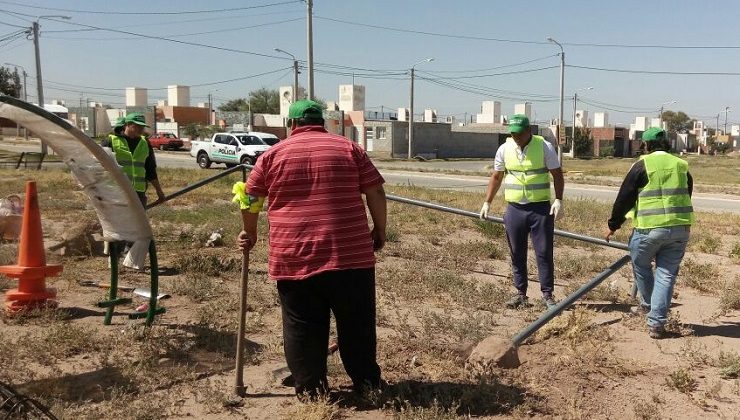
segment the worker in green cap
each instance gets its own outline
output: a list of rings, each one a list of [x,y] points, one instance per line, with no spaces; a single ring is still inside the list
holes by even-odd
[[[564,180],[558,157],[552,145],[541,136],[533,134],[528,117],[523,114],[513,114],[509,120],[510,137],[498,149],[495,156],[493,171],[488,186],[485,199],[479,214],[482,220],[488,216],[491,202],[502,185],[504,186],[504,199],[507,203],[504,218],[504,224],[511,257],[513,280],[517,293],[506,303],[506,307],[513,309],[530,307],[527,293],[529,280],[527,259],[528,249],[528,237],[530,237],[536,256],[538,275],[543,302],[549,310],[557,305],[554,295],[554,267],[553,242],[555,221],[564,216],[563,204]],[[551,204],[551,189],[550,176],[553,180],[554,198]]]
[[[269,223],[269,237],[268,274],[276,282],[282,310],[283,336],[285,357],[295,382],[295,390],[299,398],[316,396],[328,393],[327,360],[331,313],[336,321],[339,350],[343,365],[356,391],[381,387],[381,371],[376,359],[375,251],[381,250],[386,240],[386,201],[382,177],[362,148],[344,137],[328,133],[324,127],[323,108],[311,99],[293,102],[289,109],[291,134],[259,157],[247,180],[245,193],[248,204],[242,211],[243,230],[238,237],[239,246],[245,252],[250,251],[257,241],[257,223],[261,204],[267,196],[267,216]],[[368,225],[364,195],[372,221],[372,230]]]
[[[650,337],[655,339],[666,338],[665,326],[680,264],[685,252],[694,218],[691,196],[693,185],[687,162],[668,153],[670,144],[665,131],[654,126],[643,133],[642,137],[647,153],[631,167],[622,184],[614,204],[605,237],[607,242],[628,217],[633,219],[633,231],[629,244],[635,280],[639,293],[640,301],[633,313],[646,314]]]

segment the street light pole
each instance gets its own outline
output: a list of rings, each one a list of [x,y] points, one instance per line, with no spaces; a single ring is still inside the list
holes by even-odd
[[[68,16],[55,15],[51,16],[39,16],[32,24],[32,31],[34,43],[37,86],[38,103],[40,108],[44,109],[44,103],[43,88],[41,68],[39,42],[39,20],[43,18],[53,18],[72,19]],[[42,155],[47,154],[48,150],[46,145],[42,140],[41,145],[41,151]]]
[[[560,69],[560,102],[559,109],[558,130],[557,137],[558,143],[557,148],[559,161],[562,166],[562,152],[561,143],[564,139],[561,138],[561,129],[563,132],[565,128],[563,118],[564,108],[564,68],[565,64],[564,51],[562,45],[555,40],[551,37],[548,37],[547,40],[555,44],[559,47],[561,52],[560,55],[561,60]],[[571,145],[571,150],[573,149],[573,145]]]
[[[728,113],[730,109],[730,107],[726,106],[725,109],[725,117],[724,130],[724,134],[727,134],[727,125]]]
[[[662,104],[661,103],[659,118],[659,123],[660,127],[659,128],[663,129],[663,119],[662,117],[665,105],[674,104],[678,102],[674,100],[673,101],[669,101]]]
[[[312,16],[313,0],[307,0],[307,44],[308,54],[307,58],[308,62],[308,100],[314,100],[314,76],[313,69],[314,65],[313,60],[313,45]]]
[[[408,123],[409,121],[408,138],[408,148],[407,159],[412,159],[413,132],[414,133],[413,125],[414,117],[414,86],[415,70],[415,66],[421,63],[434,61],[434,58],[427,58],[427,59],[419,61],[413,64],[410,69],[410,89],[409,112],[409,116]]]
[[[298,62],[295,56],[292,54],[279,48],[274,48],[274,51],[286,54],[292,58],[293,62],[294,79],[293,84],[293,89],[292,102],[296,102],[298,99],[298,72],[299,74],[298,66]]]

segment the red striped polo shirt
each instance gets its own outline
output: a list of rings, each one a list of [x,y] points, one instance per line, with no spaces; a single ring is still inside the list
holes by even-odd
[[[273,146],[258,159],[248,179],[248,193],[253,196],[268,196],[267,203],[269,227],[269,276],[278,280],[299,280],[325,271],[373,267],[375,263],[372,240],[361,190],[384,183],[384,180],[367,155],[358,145],[341,136],[330,134],[322,126],[306,126],[296,128],[289,137]]]

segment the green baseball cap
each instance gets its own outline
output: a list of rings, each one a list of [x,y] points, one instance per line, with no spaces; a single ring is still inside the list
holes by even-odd
[[[118,117],[115,122],[113,126],[115,128],[120,128],[124,126],[125,124],[125,117]]]
[[[642,141],[648,142],[666,138],[665,137],[665,130],[657,127],[652,127],[644,131],[642,135]]]
[[[526,130],[530,125],[529,120],[526,115],[522,114],[515,114],[510,117],[509,122],[509,133],[520,133]]]
[[[150,127],[146,124],[144,115],[142,113],[134,112],[135,113],[131,113],[127,114],[124,120],[124,125],[130,123],[134,123],[141,126],[148,127]]]
[[[323,111],[321,106],[319,103],[309,100],[299,100],[290,105],[288,117],[289,119],[308,118],[323,118]]]

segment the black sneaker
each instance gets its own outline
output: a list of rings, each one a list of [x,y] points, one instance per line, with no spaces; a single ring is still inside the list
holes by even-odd
[[[506,302],[506,307],[510,309],[516,309],[524,307],[528,307],[531,306],[526,295],[518,294]]]
[[[557,306],[557,301],[551,296],[544,296],[543,299],[544,302],[548,310],[549,310]]]

